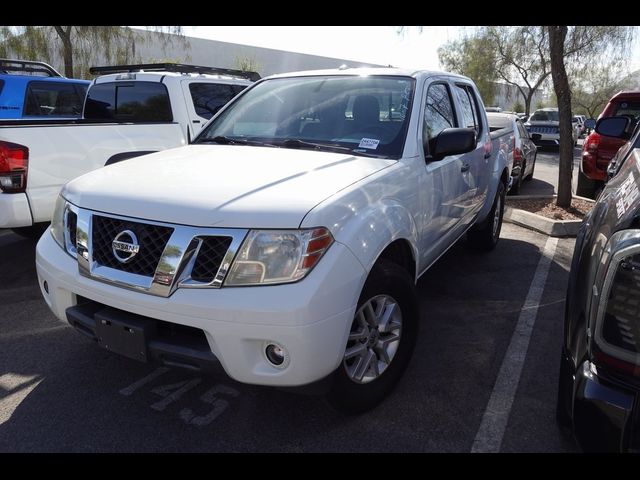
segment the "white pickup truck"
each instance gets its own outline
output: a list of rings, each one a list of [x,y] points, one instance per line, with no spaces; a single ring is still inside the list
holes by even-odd
[[[93,81],[88,90],[82,120],[21,120],[0,122],[0,228],[12,228],[19,234],[39,237],[51,218],[56,198],[62,186],[71,179],[106,165],[137,156],[187,144],[222,106],[259,77],[256,73],[181,64],[146,64],[108,67],[93,67],[90,72],[103,75]]]
[[[466,233],[470,246],[491,251],[498,243],[509,173],[502,151],[492,149],[484,107],[475,85],[468,78],[447,73],[385,69],[347,69],[294,73],[265,78],[240,94],[213,119],[191,145],[141,157],[84,175],[63,187],[50,228],[37,244],[36,266],[43,297],[56,316],[107,349],[130,358],[205,371],[221,367],[238,382],[323,391],[334,407],[351,412],[365,411],[384,399],[400,378],[412,355],[420,319],[414,283],[432,264]]]

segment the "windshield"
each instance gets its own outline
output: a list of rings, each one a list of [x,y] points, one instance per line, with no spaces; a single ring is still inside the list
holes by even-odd
[[[311,76],[267,80],[250,89],[211,122],[196,139],[193,143],[223,143],[256,145],[263,144],[287,148],[302,148],[330,151],[346,151],[361,155],[391,158],[401,157],[407,130],[414,89],[414,80],[408,77],[378,76]]]
[[[545,111],[547,110],[537,110],[531,117],[528,121],[548,121],[559,122],[559,114],[557,110]]]

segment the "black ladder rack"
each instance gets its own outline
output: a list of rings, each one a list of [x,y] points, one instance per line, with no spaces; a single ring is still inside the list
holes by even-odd
[[[130,72],[130,73],[143,71],[146,72],[155,72],[160,71],[182,73],[217,74],[246,78],[252,81],[258,81],[261,77],[257,72],[245,71],[232,69],[193,65],[170,63],[158,63],[154,64],[141,64],[127,65],[109,66],[91,67],[89,71],[93,75],[102,74],[119,73]]]
[[[17,72],[44,74],[49,77],[63,77],[60,73],[47,63],[37,61],[10,59],[6,59],[0,58],[0,73]]]

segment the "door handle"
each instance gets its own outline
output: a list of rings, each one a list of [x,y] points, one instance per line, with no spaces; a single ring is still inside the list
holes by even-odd
[[[466,172],[470,170],[470,164],[466,163],[461,166],[461,172]]]

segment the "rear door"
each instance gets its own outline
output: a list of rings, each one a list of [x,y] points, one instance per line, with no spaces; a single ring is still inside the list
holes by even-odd
[[[485,144],[488,134],[488,127],[483,120],[484,116],[482,112],[481,105],[473,88],[470,84],[455,82],[453,88],[458,100],[459,107],[458,117],[461,127],[472,128],[476,129],[477,146],[472,151],[462,155],[463,164],[461,180],[464,184],[458,189],[467,191],[463,203],[465,210],[465,223],[470,223],[473,217],[483,205],[489,182],[488,158],[484,158],[486,153],[490,156],[490,152],[485,152]]]

